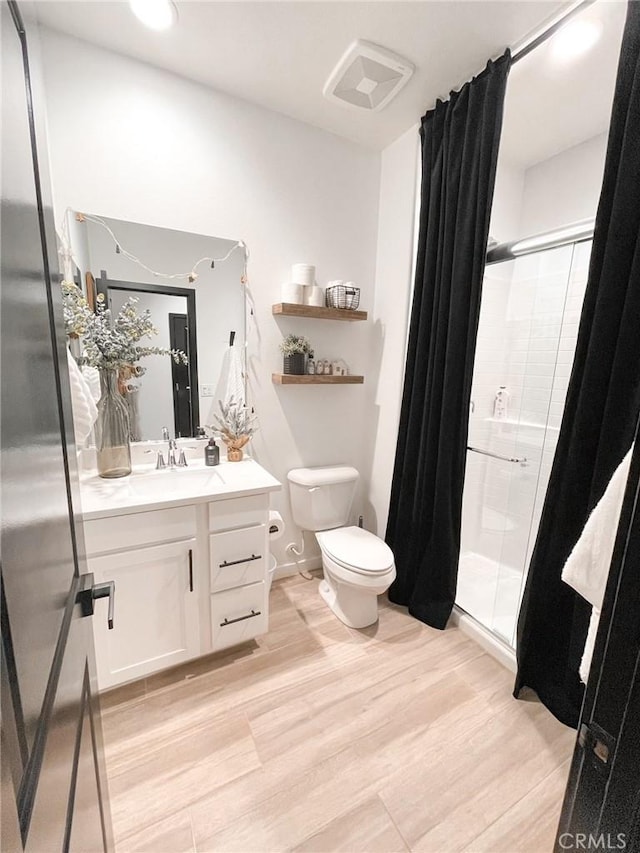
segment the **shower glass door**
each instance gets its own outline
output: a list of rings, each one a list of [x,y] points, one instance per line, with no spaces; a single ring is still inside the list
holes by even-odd
[[[534,545],[556,445],[574,353],[588,267],[591,240],[536,252],[486,266],[472,388],[463,506],[457,605],[511,646],[515,646],[515,629],[527,570]]]

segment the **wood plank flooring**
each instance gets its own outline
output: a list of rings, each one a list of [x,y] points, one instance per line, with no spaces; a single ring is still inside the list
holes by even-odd
[[[423,625],[381,598],[379,624],[363,631],[348,630],[328,609],[317,592],[318,580],[298,577],[277,581],[272,590],[270,632],[259,640],[124,687],[103,696],[103,716],[110,795],[118,853],[174,853],[310,851],[317,853],[423,851],[427,853],[546,853],[552,849],[575,733],[561,725],[539,703],[517,702],[510,696],[514,677],[454,627],[442,633]]]

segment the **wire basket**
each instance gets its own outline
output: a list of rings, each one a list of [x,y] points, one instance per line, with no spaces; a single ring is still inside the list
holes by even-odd
[[[354,310],[358,308],[360,297],[360,288],[348,285],[335,285],[326,288],[326,306],[332,308],[349,309]]]

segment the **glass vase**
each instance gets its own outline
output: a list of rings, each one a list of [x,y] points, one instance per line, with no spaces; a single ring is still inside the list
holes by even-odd
[[[98,475],[104,478],[118,478],[131,474],[130,427],[128,408],[118,388],[118,371],[114,369],[102,369],[100,372],[101,396],[97,405],[98,417],[96,428],[96,448]]]

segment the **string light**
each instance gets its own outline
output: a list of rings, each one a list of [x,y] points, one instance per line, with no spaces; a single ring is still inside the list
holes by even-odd
[[[247,270],[249,255],[248,246],[241,240],[237,241],[223,257],[204,257],[195,262],[188,273],[165,273],[153,269],[124,247],[111,228],[104,220],[99,217],[82,213],[76,213],[76,220],[80,222],[87,221],[97,224],[106,230],[115,244],[116,252],[123,255],[128,259],[155,277],[171,280],[183,279],[193,283],[198,279],[198,267],[204,263],[209,263],[213,270],[216,263],[221,263],[227,260],[236,249],[241,248],[244,254],[243,272],[240,280],[242,285],[246,285],[248,281]],[[65,251],[70,252],[68,236],[68,228],[65,217],[64,229],[65,243]]]

